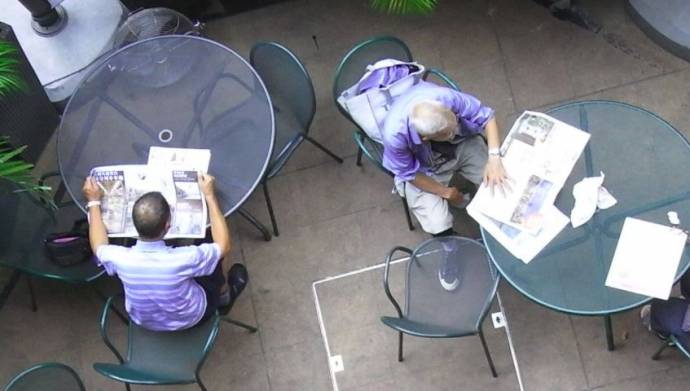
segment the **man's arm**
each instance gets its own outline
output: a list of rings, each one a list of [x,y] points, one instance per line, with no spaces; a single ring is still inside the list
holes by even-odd
[[[463,194],[456,188],[452,186],[445,186],[434,179],[422,173],[418,172],[415,176],[411,183],[423,191],[437,195],[442,198],[447,200],[452,204],[460,204],[463,200]]]
[[[507,174],[502,164],[501,157],[497,152],[500,147],[500,133],[494,116],[485,124],[485,133],[487,140],[489,154],[484,173],[484,184],[490,186],[493,193],[495,187],[497,187],[505,194],[505,190],[510,190]]]
[[[109,242],[106,228],[103,222],[101,213],[100,202],[103,196],[103,191],[96,181],[91,177],[87,177],[83,186],[82,191],[88,202],[93,205],[88,207],[89,223],[89,241],[93,253],[96,254],[98,249],[101,245],[107,245]]]
[[[221,253],[221,257],[225,257],[230,252],[231,246],[231,241],[229,229],[216,197],[214,188],[215,178],[211,175],[199,173],[199,186],[204,195],[207,205],[211,227],[211,233],[213,241],[220,247]]]

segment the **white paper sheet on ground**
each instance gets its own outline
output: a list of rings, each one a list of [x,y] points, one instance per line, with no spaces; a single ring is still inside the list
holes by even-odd
[[[489,217],[481,212],[473,200],[467,207],[468,214],[476,220],[484,230],[490,234],[513,255],[527,264],[539,254],[544,247],[553,240],[560,231],[568,224],[569,220],[567,216],[562,213],[554,205],[548,205],[543,208],[543,224],[541,230],[535,235],[528,233]]]
[[[661,299],[667,300],[670,294],[676,272],[688,237],[682,230],[633,218],[627,217],[624,223],[606,281],[607,286]]]

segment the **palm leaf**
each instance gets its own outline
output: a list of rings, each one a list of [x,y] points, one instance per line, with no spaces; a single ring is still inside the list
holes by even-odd
[[[420,14],[427,14],[433,11],[437,4],[437,0],[371,0],[371,5],[374,9],[391,14],[405,15]]]
[[[9,144],[9,140],[7,136],[0,136],[0,180],[6,180],[18,185],[18,191],[27,191],[38,197],[45,204],[50,206],[56,208],[50,193],[51,187],[40,185],[32,175],[33,164],[27,163],[20,158],[20,154],[26,149],[26,145],[15,149]]]
[[[16,69],[17,61],[14,57],[17,52],[16,47],[10,43],[5,41],[0,41],[0,97],[12,91],[25,89],[25,85],[23,81],[19,76]]]

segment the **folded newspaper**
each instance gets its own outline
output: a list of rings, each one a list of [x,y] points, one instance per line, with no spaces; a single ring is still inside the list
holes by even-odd
[[[510,181],[510,191],[504,193],[498,190],[493,191],[485,186],[481,186],[467,209],[468,213],[488,232],[511,253],[526,263],[532,260],[569,222],[569,218],[559,211],[553,204],[589,139],[589,134],[543,113],[525,111],[515,122],[501,147],[502,161]]]
[[[151,191],[160,191],[171,206],[171,226],[164,239],[181,238],[204,238],[207,219],[206,203],[198,185],[198,172],[207,172],[210,161],[210,150],[151,147],[147,165],[117,165],[96,167],[91,171],[91,175],[103,189],[104,195],[101,206],[103,219],[109,237],[134,237],[138,236],[132,221],[132,211],[134,203],[142,195]]]

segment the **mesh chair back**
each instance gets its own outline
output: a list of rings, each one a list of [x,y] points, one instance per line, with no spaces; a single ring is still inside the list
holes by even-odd
[[[414,252],[408,263],[406,282],[406,300],[404,314],[408,320],[448,329],[450,334],[473,334],[478,331],[481,321],[487,312],[493,299],[499,281],[497,273],[490,261],[483,245],[474,240],[458,237],[432,238],[421,244]],[[447,291],[441,285],[439,279],[439,271],[446,259],[457,264],[460,277],[460,284],[454,291]]]
[[[72,391],[84,391],[85,389],[81,380],[74,370],[68,366],[58,363],[43,363],[32,367],[15,376],[7,385],[3,391],[26,391],[49,390]]]
[[[397,38],[389,36],[382,36],[373,38],[360,43],[355,46],[346,54],[337,68],[333,88],[333,95],[334,101],[346,89],[352,86],[362,77],[366,70],[366,66],[374,63],[379,60],[389,58],[405,61],[412,61],[412,55],[409,49],[405,43]],[[343,112],[336,100],[336,106]]]
[[[218,332],[218,316],[213,316],[202,323],[185,330],[167,332],[146,330],[130,321],[127,366],[138,371],[152,374],[159,378],[164,377],[171,379],[183,379],[194,380],[196,372],[210,350]]]
[[[260,42],[253,47],[250,53],[250,63],[264,82],[273,103],[276,120],[276,132],[273,157],[277,157],[294,138],[300,132],[307,133],[313,119],[316,105],[315,100],[315,95],[311,79],[303,64],[289,49],[275,42]]]

